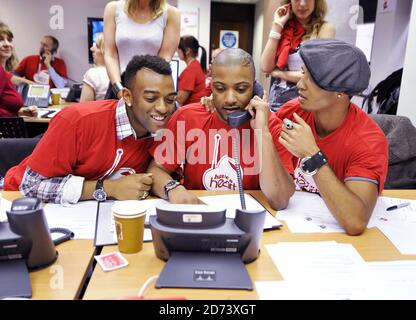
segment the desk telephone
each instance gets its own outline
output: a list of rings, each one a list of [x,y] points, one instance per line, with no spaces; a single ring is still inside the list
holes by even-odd
[[[18,91],[22,97],[24,101],[24,106],[30,106],[34,105],[43,108],[47,108],[49,104],[50,93],[50,89],[49,85],[29,84],[24,83],[18,86]]]

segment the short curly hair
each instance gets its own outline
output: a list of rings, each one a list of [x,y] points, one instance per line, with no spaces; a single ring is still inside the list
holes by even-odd
[[[151,70],[159,74],[164,75],[171,75],[172,71],[170,65],[167,61],[162,58],[158,56],[146,55],[136,55],[131,59],[127,65],[126,70],[122,77],[123,79],[123,85],[128,88],[133,89],[131,83],[134,79],[138,71],[144,68]]]

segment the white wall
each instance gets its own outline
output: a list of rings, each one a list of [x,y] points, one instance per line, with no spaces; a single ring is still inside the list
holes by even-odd
[[[372,74],[370,84],[373,87],[382,80],[384,79],[394,71],[402,67],[403,67],[407,41],[408,37],[408,30],[411,8],[412,0],[397,0],[396,9],[392,12],[381,13],[378,7],[375,26],[371,62],[371,70]],[[382,5],[382,1],[379,1],[379,6]]]
[[[60,47],[57,55],[64,59],[67,65],[69,77],[77,81],[81,81],[84,73],[89,67],[88,60],[87,17],[102,17],[105,5],[109,1],[105,0],[73,0],[69,1],[59,0],[38,0],[34,1],[24,0],[0,0],[0,19],[9,25],[15,36],[14,42],[18,56],[21,59],[26,56],[38,53],[39,47],[39,43],[43,35],[50,34],[56,37],[60,42]],[[54,14],[48,13],[52,5],[59,5],[63,7],[63,16],[64,28],[61,30],[52,30],[49,23]]]
[[[358,10],[359,0],[327,0],[328,8],[328,12],[326,20],[332,23],[336,28],[336,38],[355,45],[356,41],[356,17],[358,17]]]
[[[209,54],[210,42],[210,31],[211,9],[211,0],[177,0],[177,6],[180,11],[192,10],[198,7],[199,11],[199,38],[198,40],[201,46],[203,46],[207,51],[207,55]],[[181,60],[180,67],[180,73],[186,65]]]
[[[416,2],[414,2],[412,7],[411,16],[409,24],[409,30],[407,46],[405,57],[403,74],[401,87],[401,91],[399,103],[398,108],[398,115],[406,116],[410,118],[414,126],[416,126],[416,102],[414,98],[415,87],[416,79],[416,59],[415,61],[416,53]]]
[[[69,77],[77,81],[82,81],[83,75],[90,66],[88,60],[87,17],[103,17],[104,7],[109,0],[36,0],[31,1],[27,0],[0,0],[0,20],[9,25],[15,36],[14,42],[19,59],[21,59],[26,56],[38,53],[39,47],[39,43],[43,35],[50,34],[56,37],[60,42],[60,47],[58,52],[58,56],[62,57],[66,63]],[[49,23],[53,15],[48,12],[53,5],[59,5],[63,7],[64,28],[61,30],[52,30]],[[177,0],[168,0],[172,5],[176,5]],[[208,43],[209,41],[209,27],[208,29]],[[201,0],[199,2],[210,2]]]
[[[261,74],[262,74],[260,66],[261,57],[263,46],[263,36],[264,22],[265,24],[264,17],[264,2],[265,1],[261,0],[256,4],[255,11],[254,31],[253,36],[253,60],[255,64],[256,72],[256,79],[261,79]]]

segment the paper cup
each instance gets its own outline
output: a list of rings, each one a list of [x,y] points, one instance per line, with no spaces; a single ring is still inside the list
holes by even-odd
[[[51,93],[51,98],[53,106],[54,105],[60,105],[61,103],[61,97],[60,93]]]
[[[116,230],[119,249],[120,253],[130,254],[137,253],[142,249],[143,243],[144,225],[146,213],[147,210],[140,201],[134,200],[129,200],[127,201],[117,201],[112,207]]]

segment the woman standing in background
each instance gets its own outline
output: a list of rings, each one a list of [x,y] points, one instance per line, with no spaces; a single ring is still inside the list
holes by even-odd
[[[180,38],[178,50],[178,55],[181,60],[185,62],[187,66],[180,75],[178,82],[178,95],[176,100],[179,105],[185,105],[200,102],[200,99],[208,94],[206,87],[207,57],[206,50],[201,46],[196,38],[192,36],[184,36]],[[202,50],[201,58],[201,62],[197,61],[199,48]]]
[[[121,81],[121,75],[125,70],[127,64],[134,55],[143,55],[147,54],[160,56],[169,62],[177,49],[180,35],[180,13],[176,8],[170,5],[164,0],[122,0],[118,1],[111,1],[106,5],[104,13],[104,28],[105,50],[104,59],[113,92],[120,98],[120,91],[123,87]]]
[[[105,96],[108,86],[109,80],[105,66],[104,59],[104,37],[102,32],[97,35],[96,43],[89,49],[92,53],[93,59],[95,66],[87,70],[84,76],[83,81],[83,86],[81,94],[80,101],[86,101],[103,100]]]
[[[334,38],[336,31],[334,26],[330,23],[324,20],[327,13],[327,5],[325,0],[283,0],[282,5],[274,12],[274,19],[265,48],[262,54],[261,63],[262,71],[267,74],[271,74],[273,78],[269,96],[269,103],[272,110],[275,111],[286,102],[298,96],[296,84],[300,79],[302,74],[300,68],[302,64],[302,60],[297,52],[301,44],[306,41],[313,38]]]

